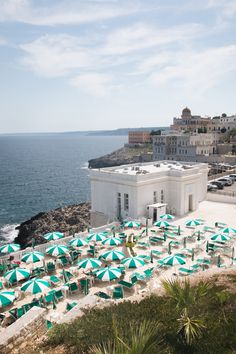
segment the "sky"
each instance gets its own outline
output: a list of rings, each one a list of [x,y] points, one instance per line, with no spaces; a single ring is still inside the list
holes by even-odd
[[[193,114],[208,116],[220,115],[224,112],[230,115],[236,113],[235,101],[236,81],[236,0],[58,0],[0,0],[0,133],[35,132],[54,132],[84,130],[113,129],[124,127],[168,126],[174,117],[179,117],[183,108],[188,105]]]

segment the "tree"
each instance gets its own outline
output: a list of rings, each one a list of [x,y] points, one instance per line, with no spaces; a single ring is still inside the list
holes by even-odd
[[[191,346],[192,344],[202,336],[203,331],[206,326],[204,325],[202,320],[194,318],[189,317],[187,310],[185,308],[181,316],[178,320],[179,324],[178,334],[179,334],[182,340],[187,346]]]
[[[222,132],[220,133],[225,133],[226,132],[226,128],[224,126],[220,131]]]
[[[222,113],[222,117],[227,117],[227,114],[226,113]]]
[[[159,324],[156,322],[143,321],[141,324],[137,325],[137,323],[130,324],[127,337],[127,332],[125,338],[120,334],[116,324],[113,320],[113,328],[115,336],[115,340],[96,346],[92,347],[90,353],[97,354],[158,354],[162,354],[164,353],[159,333]]]
[[[232,129],[231,129],[229,133],[229,135],[233,137],[236,136],[236,128]]]

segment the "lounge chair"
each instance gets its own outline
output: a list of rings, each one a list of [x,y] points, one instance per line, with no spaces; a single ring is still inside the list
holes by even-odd
[[[64,256],[59,258],[59,263],[60,261],[61,266],[63,266],[63,267],[70,264],[69,260]]]
[[[61,280],[55,275],[51,275],[50,278],[50,283],[51,281],[52,285],[56,286],[59,282],[60,283]]]
[[[134,287],[135,283],[127,281],[122,280],[117,283],[119,284],[125,287],[125,288],[132,289]]]
[[[95,295],[103,299],[111,299],[111,297],[107,294],[104,292],[100,291],[94,294]]]
[[[137,241],[137,246],[140,247],[146,248],[150,247],[150,244],[148,243],[139,241],[138,243]]]
[[[121,286],[118,286],[114,288],[113,295],[113,299],[122,299],[124,297],[123,290]]]
[[[150,243],[159,243],[163,241],[165,241],[163,237],[159,237],[155,236],[156,237],[150,237]]]
[[[49,304],[53,303],[55,300],[55,293],[51,293],[47,295],[44,297],[44,302],[46,305]]]
[[[144,270],[144,273],[146,277],[146,278],[150,279],[152,275],[152,273],[154,269],[155,268],[151,268]]]
[[[90,281],[89,279],[81,279],[80,282],[80,286],[85,296],[86,295],[89,293],[89,289]]]
[[[60,300],[64,299],[64,296],[61,289],[56,291],[55,291],[54,295],[55,293],[55,296],[56,300]]]
[[[67,303],[66,308],[67,311],[69,311],[77,305],[77,302],[73,302],[71,303]]]
[[[183,268],[185,267],[181,267],[178,269],[179,273],[183,274],[181,275],[186,275],[186,276],[190,275],[194,273],[194,270],[193,269]]]
[[[52,262],[48,262],[46,265],[46,271],[49,273],[53,273],[54,272],[56,267],[55,265],[56,264]]]
[[[69,291],[73,293],[74,292],[78,290],[79,288],[76,282],[72,282],[74,283],[69,284]]]
[[[204,226],[203,229],[203,231],[208,232],[215,233],[215,228],[213,227],[208,226]]]
[[[53,327],[53,325],[51,321],[47,320],[46,321],[46,326],[48,330],[52,329]]]

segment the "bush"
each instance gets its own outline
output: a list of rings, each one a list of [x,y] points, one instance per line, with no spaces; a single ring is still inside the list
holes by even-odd
[[[99,346],[101,354],[106,353],[101,348],[115,347],[117,332],[121,332],[123,343],[129,343],[132,336],[130,326],[137,329],[145,323],[157,323],[155,334],[162,342],[165,348],[168,348],[167,352],[175,354],[180,353],[208,354],[212,353],[217,354],[232,354],[236,347],[236,315],[235,311],[236,305],[236,300],[234,296],[221,287],[212,284],[200,282],[197,286],[191,287],[187,281],[183,286],[183,290],[179,291],[181,298],[184,291],[189,290],[192,296],[186,301],[178,301],[175,288],[174,299],[171,295],[171,291],[165,296],[152,295],[139,302],[132,302],[126,301],[119,304],[114,304],[104,309],[97,309],[85,310],[85,315],[66,325],[56,325],[49,333],[47,346],[56,346],[62,344],[67,348],[76,353],[91,353],[91,348]],[[200,324],[202,329],[197,331],[196,339],[193,335],[193,340],[183,341],[183,331],[180,331],[180,322],[184,327],[186,319],[196,332],[196,326]],[[114,330],[114,320],[118,327],[117,331]],[[127,350],[124,354],[132,352]],[[173,282],[175,287],[178,285]]]

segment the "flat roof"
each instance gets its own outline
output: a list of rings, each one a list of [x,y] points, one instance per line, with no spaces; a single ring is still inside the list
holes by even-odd
[[[150,174],[159,172],[163,172],[173,170],[182,171],[191,169],[197,166],[195,165],[191,165],[185,164],[178,162],[153,162],[155,163],[144,164],[126,165],[110,169],[113,173],[122,174],[135,175],[139,175]]]

